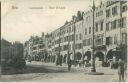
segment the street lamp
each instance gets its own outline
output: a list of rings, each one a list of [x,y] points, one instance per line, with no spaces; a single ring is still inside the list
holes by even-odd
[[[74,60],[76,60],[75,51],[75,37],[76,29],[75,25],[76,21],[76,18],[74,18],[73,21],[74,32],[73,45],[74,45],[73,48],[74,56]]]
[[[94,0],[93,0],[93,4],[92,8],[93,12],[93,35],[92,40],[93,38],[92,51],[92,65],[91,72],[96,72],[95,66],[95,62],[94,49],[94,21],[95,23],[94,19],[95,21],[94,16],[95,11],[94,13],[95,10],[95,7]]]
[[[92,40],[93,38],[92,51],[92,65],[91,72],[87,74],[92,75],[103,75],[105,73],[96,72],[95,63],[94,48],[95,50],[94,43],[94,24],[95,20],[94,22],[95,18],[94,20],[95,11],[95,7],[94,0],[93,1],[93,7],[92,5],[93,13],[93,35]]]

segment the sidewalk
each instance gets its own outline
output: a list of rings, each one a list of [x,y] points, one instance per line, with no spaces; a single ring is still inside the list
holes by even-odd
[[[4,78],[0,79],[0,81],[4,80],[2,81],[14,81],[25,82],[23,81],[32,82],[77,82],[75,83],[80,82],[84,82],[82,83],[89,82],[118,82],[118,74],[117,69],[111,69],[108,67],[96,67],[96,71],[99,72],[101,72],[105,74],[103,75],[88,75],[88,72],[90,72],[91,67],[84,67],[86,68],[80,67],[75,67],[73,66],[71,70],[71,71],[67,71],[67,66],[68,65],[64,64],[61,66],[56,66],[55,63],[46,63],[33,61],[30,63],[31,62],[26,62],[28,65],[29,66],[35,67],[35,69],[31,69],[27,71],[40,71],[42,72],[36,72],[20,74],[9,75],[5,75],[1,76]],[[65,70],[68,72],[64,73],[66,72],[54,72],[55,71],[57,70],[58,71],[65,71]],[[49,69],[50,70],[48,73],[44,71],[45,68],[45,70]],[[44,69],[42,69],[40,70],[41,66],[42,68],[44,65]],[[37,69],[36,67],[37,65]],[[54,71],[52,72],[50,71],[52,71]]]
[[[70,71],[74,71],[72,73],[65,75],[64,73],[64,78],[62,78],[60,77],[59,79],[55,78],[59,81],[60,80],[61,81],[65,78],[66,79],[67,77],[67,81],[71,82],[69,81],[73,80],[72,81],[74,80],[75,81],[81,80],[83,83],[86,79],[88,82],[97,81],[101,82],[99,81],[104,82],[102,81],[107,82],[111,81],[110,82],[112,81],[113,82],[118,82],[118,73],[117,69],[112,69],[109,67],[96,67],[96,72],[104,73],[104,75],[88,75],[88,71],[89,73],[91,69],[91,67],[84,67],[86,68],[80,67],[76,67],[72,66],[72,70]],[[64,64],[61,66],[56,66],[55,63],[51,63],[37,62],[33,61],[33,62],[27,64],[35,64],[36,66],[36,64],[40,65],[51,66],[55,66],[59,68],[60,67],[60,68],[63,67],[67,67],[67,64]],[[52,82],[54,79],[51,79]],[[79,72],[77,73],[74,72]]]
[[[117,74],[117,69],[112,69],[109,67],[96,67],[96,71],[99,72],[101,72],[105,74]],[[27,62],[27,64],[32,64],[39,65],[52,66],[56,66],[55,63],[49,63],[39,62],[33,61],[30,63],[31,62]],[[78,70],[87,70],[85,71],[90,72],[91,67],[75,67],[73,64],[72,68]],[[56,67],[67,67],[67,64],[62,64],[62,66],[57,65],[59,66]]]

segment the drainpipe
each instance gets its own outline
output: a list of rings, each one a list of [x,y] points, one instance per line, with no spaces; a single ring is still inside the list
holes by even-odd
[[[75,53],[75,39],[76,27],[75,26],[76,20],[74,20],[74,42],[73,40],[74,45],[73,43],[74,47],[73,49],[74,55],[74,62],[76,60]]]

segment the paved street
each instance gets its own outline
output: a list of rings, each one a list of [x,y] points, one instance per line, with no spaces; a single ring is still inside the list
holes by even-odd
[[[24,74],[7,75],[3,75],[0,80],[1,81],[8,81],[15,82],[13,81],[24,82],[24,81],[31,82],[57,82],[55,81],[60,82],[78,82],[76,81],[85,82],[85,81],[90,82],[117,82],[118,80],[117,70],[113,70],[109,68],[98,67],[97,70],[97,72],[102,72],[105,74],[103,75],[88,75],[87,72],[89,72],[89,68],[75,68],[74,66],[70,72],[67,70],[67,66],[66,65],[60,66],[55,66],[55,64],[51,63],[45,63],[37,62],[33,62],[31,63],[27,63],[27,69],[26,69]]]

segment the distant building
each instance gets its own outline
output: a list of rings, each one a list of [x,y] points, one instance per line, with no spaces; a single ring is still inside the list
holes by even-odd
[[[46,49],[45,48],[45,36],[43,32],[41,37],[37,36],[31,36],[31,38],[27,41],[25,42],[24,47],[24,57],[26,58],[30,58],[34,60],[36,59],[39,60],[44,54]]]
[[[4,61],[8,61],[9,59],[18,58],[23,58],[23,44],[19,42],[15,42],[13,43],[9,42],[6,40],[2,39],[1,42],[1,60]]]

